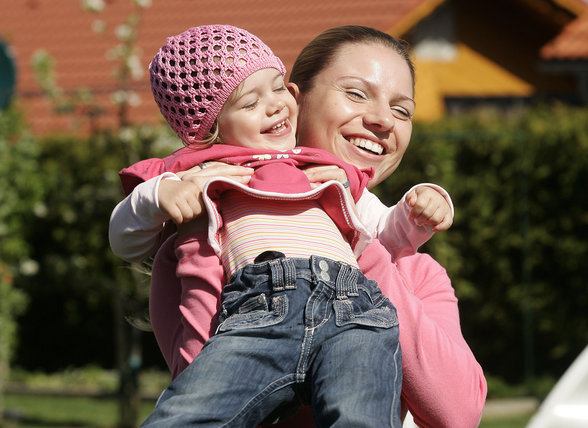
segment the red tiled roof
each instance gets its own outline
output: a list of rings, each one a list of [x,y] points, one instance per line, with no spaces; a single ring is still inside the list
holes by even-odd
[[[68,91],[83,86],[102,94],[98,96],[106,107],[108,94],[117,89],[117,81],[112,75],[115,64],[106,58],[106,53],[117,44],[113,30],[125,20],[134,9],[131,0],[105,0],[107,6],[101,14],[82,11],[79,0],[14,0],[3,5],[0,15],[0,37],[12,47],[18,69],[17,92],[24,98],[29,117],[35,117],[35,127],[40,131],[63,126],[63,121],[51,116],[47,101],[39,98],[40,88],[35,81],[30,63],[33,53],[42,48],[54,58],[57,84]],[[430,0],[300,0],[288,2],[276,2],[265,0],[153,0],[151,7],[143,10],[137,45],[142,51],[141,62],[145,71],[152,56],[165,41],[166,36],[179,33],[192,26],[216,23],[225,23],[243,27],[262,38],[290,68],[297,54],[304,45],[324,29],[343,24],[362,24],[388,31],[405,16]],[[152,122],[160,117],[152,101],[146,72],[144,77],[133,85],[141,95],[142,105],[131,110],[131,119],[135,122]],[[91,28],[96,20],[102,20],[106,25],[106,31],[100,35]]]
[[[546,60],[588,60],[588,11],[574,20],[565,27],[559,35],[541,49],[541,57]]]

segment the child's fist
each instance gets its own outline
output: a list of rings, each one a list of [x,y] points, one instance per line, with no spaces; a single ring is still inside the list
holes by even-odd
[[[417,187],[407,194],[406,201],[410,209],[410,218],[414,220],[415,224],[422,226],[427,225],[431,227],[434,232],[444,231],[449,229],[453,221],[451,209],[450,205],[440,192],[430,187],[425,185]]]

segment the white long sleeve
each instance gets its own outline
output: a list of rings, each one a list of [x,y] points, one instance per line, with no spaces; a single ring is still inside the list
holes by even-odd
[[[161,235],[164,228],[164,223],[171,218],[161,211],[158,202],[158,193],[159,185],[162,179],[180,180],[174,173],[165,173],[140,184],[123,200],[115,207],[111,215],[109,226],[109,240],[112,251],[119,257],[130,262],[140,262],[155,254],[161,242]]]
[[[122,201],[114,209],[110,219],[109,238],[112,251],[119,257],[130,262],[140,262],[155,254],[162,240],[161,236],[165,223],[170,218],[160,210],[157,196],[160,183],[162,179],[180,180],[174,173],[165,173],[140,184]],[[448,193],[441,187],[433,184],[423,183],[412,187],[403,197],[399,203],[391,207],[387,207],[373,194],[365,189],[357,204],[357,211],[362,222],[373,236],[378,238],[395,259],[416,253],[417,249],[431,238],[434,233],[428,228],[417,226],[409,217],[410,209],[405,200],[408,193],[418,186],[426,185],[440,192],[449,203],[453,214],[453,206]]]
[[[377,237],[395,259],[409,255],[415,254],[419,247],[429,240],[434,234],[430,227],[419,226],[409,217],[410,208],[406,202],[406,196],[414,189],[419,186],[428,186],[439,192],[448,201],[453,216],[454,208],[449,194],[440,186],[428,183],[424,183],[413,186],[396,205],[389,207],[385,205],[372,193],[365,189],[356,206],[360,218],[371,234]]]

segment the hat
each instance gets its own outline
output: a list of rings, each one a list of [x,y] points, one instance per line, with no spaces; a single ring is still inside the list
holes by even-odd
[[[167,38],[165,45],[160,48],[149,66],[152,92],[161,112],[169,124],[186,145],[200,141],[206,137],[222,107],[232,92],[242,81],[255,72],[267,68],[275,68],[285,75],[285,67],[279,58],[273,54],[270,48],[257,37],[245,30],[230,25],[209,25],[190,28],[181,34]]]

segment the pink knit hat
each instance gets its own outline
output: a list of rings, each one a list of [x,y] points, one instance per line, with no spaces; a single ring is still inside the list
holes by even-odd
[[[282,62],[259,38],[243,29],[227,25],[209,25],[191,28],[181,34],[167,38],[166,45],[161,47],[149,66],[152,91],[156,102],[166,120],[186,145],[201,141],[210,130],[223,105],[233,91],[242,81],[255,72],[267,68],[275,68],[285,75],[285,68]]]

